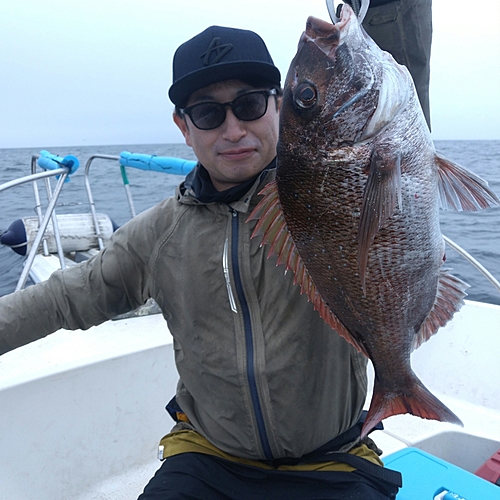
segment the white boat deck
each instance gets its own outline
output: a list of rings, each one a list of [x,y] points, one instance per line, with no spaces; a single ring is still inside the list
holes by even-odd
[[[0,436],[0,500],[69,500],[107,500],[136,499],[160,463],[156,458],[158,440],[172,428],[172,422],[164,407],[175,391],[177,376],[173,359],[172,340],[161,314],[109,322],[84,332],[61,331],[0,357],[0,421],[2,425]],[[497,374],[500,354],[500,306],[468,302],[451,323],[414,353],[412,363],[415,371],[429,389],[463,420],[465,428],[410,416],[391,417],[384,422],[385,430],[371,434],[386,455],[408,446],[415,446],[471,471],[475,470],[500,447],[500,391]]]

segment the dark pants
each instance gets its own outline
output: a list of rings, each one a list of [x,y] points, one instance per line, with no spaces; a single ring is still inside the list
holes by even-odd
[[[306,471],[295,472],[274,470],[266,470],[229,461],[212,456],[195,453],[185,453],[167,459],[146,487],[139,500],[295,500],[386,500],[395,498],[397,489],[357,471],[352,472]]]
[[[424,115],[430,129],[430,115],[429,92],[431,46],[432,38],[432,0],[396,0],[392,1],[380,0],[372,3],[363,22],[363,26],[372,39],[385,51],[389,52],[399,64],[406,65],[413,79]]]

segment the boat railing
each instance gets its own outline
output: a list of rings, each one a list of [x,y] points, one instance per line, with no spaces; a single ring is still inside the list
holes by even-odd
[[[197,162],[176,157],[168,157],[126,152],[128,151],[122,151],[119,159],[122,178],[126,191],[132,217],[135,217],[136,214],[129,188],[129,184],[126,172],[126,167],[131,167],[137,169],[177,175],[187,175],[195,166]]]
[[[489,280],[496,289],[500,292],[500,282],[481,264],[465,250],[449,238],[443,235],[446,244],[452,248],[470,263]]]
[[[122,179],[130,212],[132,218],[136,216],[136,212],[130,188],[130,185],[126,171],[127,167],[143,170],[179,175],[187,175],[195,166],[197,162],[175,157],[164,157],[153,155],[134,153],[123,151],[119,156],[113,155],[97,154],[93,155],[87,160],[84,173],[85,179],[85,184],[91,212],[100,250],[104,248],[104,243],[100,233],[96,209],[90,182],[90,170],[94,161],[99,159],[103,160],[118,161]]]
[[[44,255],[49,256],[48,242],[44,239],[45,232],[51,220],[61,269],[66,268],[64,254],[60,238],[59,229],[55,208],[64,184],[68,179],[69,175],[75,172],[79,165],[78,159],[73,156],[60,157],[56,155],[52,155],[45,150],[40,153],[31,156],[31,174],[0,185],[0,192],[27,183],[32,182],[35,200],[35,208],[39,223],[39,228],[30,250],[15,290],[20,290],[25,284],[39,247],[41,243]],[[44,178],[48,204],[45,214],[43,212],[37,182]],[[57,177],[58,179],[55,189],[53,191],[50,181],[50,177]],[[43,172],[37,172],[37,165],[46,170]]]
[[[68,176],[74,173],[79,165],[78,159],[71,155],[61,157],[45,151],[31,156],[31,174],[0,185],[0,192],[27,183],[32,183],[35,202],[36,217],[21,219],[23,228],[26,232],[26,237],[21,236],[19,240],[7,245],[23,255],[21,248],[26,246],[27,257],[20,277],[16,287],[16,291],[24,287],[29,275],[35,280],[44,279],[43,275],[56,269],[55,263],[46,261],[41,276],[34,269],[36,255],[41,252],[46,258],[57,252],[60,270],[72,264],[66,260],[68,253],[68,240],[75,241],[74,231],[78,230],[77,219],[67,215],[62,216],[65,220],[63,227],[71,224],[70,234],[61,234],[61,223],[56,214],[56,206],[64,184],[69,180]],[[84,181],[90,207],[90,225],[84,235],[77,234],[80,243],[93,240],[101,251],[104,247],[112,222],[107,216],[97,213],[90,181],[90,168],[96,159],[118,162],[131,216],[135,216],[136,212],[127,175],[126,168],[130,167],[138,169],[181,175],[187,175],[197,162],[175,157],[162,157],[151,155],[132,153],[125,151],[118,155],[95,154],[88,159],[85,166]],[[47,209],[43,212],[38,183],[43,178],[47,196]],[[74,257],[88,258],[93,252],[78,249]],[[54,190],[50,181],[51,176],[58,179]],[[48,235],[49,224],[51,227],[52,234]],[[42,172],[37,171],[37,166],[45,170]],[[36,219],[38,219],[37,226],[32,226]],[[29,237],[28,230],[26,224],[30,225]],[[92,250],[93,246],[87,249]]]
[[[89,202],[92,217],[94,226],[99,248],[101,251],[104,247],[104,242],[100,231],[95,204],[91,188],[89,175],[90,173],[90,168],[92,164],[96,159],[109,160],[115,161],[119,160],[119,156],[114,155],[94,154],[87,160],[85,168],[84,177],[85,186]]]

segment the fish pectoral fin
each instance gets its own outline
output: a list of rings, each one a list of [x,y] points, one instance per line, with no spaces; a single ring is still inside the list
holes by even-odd
[[[500,200],[496,194],[489,188],[488,183],[478,176],[465,168],[445,158],[441,154],[436,154],[436,162],[438,169],[438,184],[441,206],[444,210],[467,211],[476,211],[500,205]]]
[[[436,298],[432,308],[422,324],[413,342],[412,350],[416,349],[425,342],[438,331],[440,327],[444,326],[464,304],[463,299],[468,294],[464,291],[470,286],[458,278],[449,273],[449,269],[441,269],[438,282]]]
[[[274,254],[278,256],[277,265],[286,264],[286,269],[294,271],[294,284],[300,285],[301,293],[306,294],[324,321],[332,327],[341,336],[358,350],[367,356],[366,350],[362,344],[356,341],[347,329],[331,310],[318,291],[296,247],[292,237],[287,227],[279,200],[276,181],[271,181],[259,194],[265,196],[248,217],[247,221],[258,220],[251,237],[262,236],[261,246],[269,244],[268,258]]]
[[[357,236],[358,248],[358,262],[361,280],[364,287],[369,250],[377,233],[385,224],[388,219],[393,215],[397,200],[400,210],[402,205],[401,184],[401,153],[391,156],[383,155],[376,151],[372,155],[367,182],[365,188]]]

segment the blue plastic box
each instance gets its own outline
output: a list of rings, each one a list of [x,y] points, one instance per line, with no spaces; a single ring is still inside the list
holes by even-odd
[[[470,500],[500,500],[500,487],[493,484],[471,473],[421,450],[409,447],[382,458],[387,468],[401,472],[403,477],[403,486],[397,496],[397,500],[434,500],[439,493],[446,490],[455,495],[444,496],[445,499],[452,498]]]

